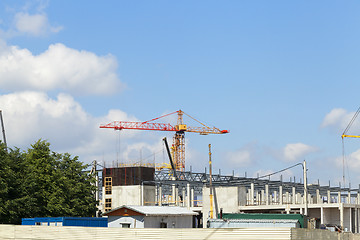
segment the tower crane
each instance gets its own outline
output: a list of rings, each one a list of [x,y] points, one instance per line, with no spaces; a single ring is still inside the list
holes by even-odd
[[[122,130],[126,129],[141,130],[167,131],[171,131],[175,132],[173,139],[173,146],[172,148],[174,161],[176,166],[176,169],[180,171],[185,171],[185,132],[189,132],[198,133],[201,135],[216,134],[225,134],[230,132],[227,130],[221,130],[215,127],[209,127],[187,114],[181,110],[167,114],[144,122],[115,121],[100,125],[100,128],[111,128],[115,130]],[[177,125],[172,125],[169,123],[158,123],[153,121],[155,121],[173,114],[177,114]],[[184,124],[183,117],[184,114],[200,124],[200,127],[192,127]]]

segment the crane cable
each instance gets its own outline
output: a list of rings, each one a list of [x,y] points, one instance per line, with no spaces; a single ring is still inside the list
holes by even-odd
[[[360,111],[360,106],[356,112],[347,126],[344,131],[342,135],[343,138],[347,136],[346,135],[347,132],[350,128],[357,117]]]
[[[345,129],[342,135],[342,151],[343,157],[342,161],[343,167],[343,183],[345,188],[346,183],[345,176],[345,162],[346,164],[345,149],[344,138],[347,137],[347,133],[350,128],[359,114],[360,112],[360,106],[358,109]],[[350,176],[347,177],[349,177],[349,183],[350,181]],[[349,175],[349,173],[347,174]]]

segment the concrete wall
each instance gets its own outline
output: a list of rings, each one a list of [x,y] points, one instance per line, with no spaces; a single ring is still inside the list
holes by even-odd
[[[144,195],[143,193],[144,201],[144,205],[155,205],[156,197],[156,187],[154,186],[143,186]]]
[[[103,194],[103,204],[105,203],[105,199],[107,198],[111,198],[112,200],[112,209],[119,207],[123,205],[154,205],[155,199],[155,186],[130,185],[126,185],[128,186],[113,186],[112,189],[112,194]],[[104,212],[104,208],[102,211]],[[103,192],[105,193],[104,189]]]
[[[344,233],[331,232],[327,230],[313,229],[314,230],[304,229],[298,229],[294,228],[292,229],[291,230],[291,239],[294,240],[312,239],[321,240],[358,240],[360,239],[360,235],[358,234]]]
[[[242,229],[200,229],[178,228],[174,229],[169,228],[165,229],[155,228],[135,229],[113,228],[100,228],[78,227],[53,227],[31,226],[0,225],[0,240],[41,240],[87,240],[91,239],[104,240],[138,240],[142,239],[165,240],[169,239],[174,240],[198,240],[202,239],[211,240],[222,240],[224,239],[229,240],[270,239],[274,240],[276,239],[291,240],[291,228],[269,228],[258,229],[254,228]]]
[[[239,205],[246,202],[246,187],[230,186],[232,187],[215,187],[213,193],[214,199],[213,203],[214,217],[216,216],[216,209],[219,211],[221,207],[225,213],[233,213],[238,212]],[[206,223],[209,216],[210,208],[210,188],[206,187],[203,187],[203,197],[202,195],[203,205],[202,209],[203,215],[203,226],[206,227]]]
[[[323,222],[326,224],[336,225],[340,226],[340,212],[338,208],[324,208],[324,217]]]
[[[157,229],[155,228],[141,229],[105,228],[73,227],[29,226],[15,225],[0,225],[0,240],[60,240],[87,240],[91,239],[104,240],[116,240],[159,239],[184,240],[182,239],[193,240],[205,239],[210,240],[220,239],[233,240],[266,239],[300,240],[304,239],[329,240],[360,240],[360,234],[345,233],[341,234],[324,230],[315,230],[288,228],[264,228],[218,229]]]

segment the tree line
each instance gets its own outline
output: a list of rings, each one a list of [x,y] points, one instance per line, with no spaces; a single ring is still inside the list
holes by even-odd
[[[70,216],[75,217],[89,217],[95,215],[96,207],[94,178],[84,171],[89,166],[79,161],[77,156],[73,157],[68,153],[63,154],[54,152],[50,150],[50,143],[43,140],[38,140],[26,151],[22,151],[18,148],[10,149],[6,149],[5,145],[0,142],[0,224],[21,224],[21,218]]]

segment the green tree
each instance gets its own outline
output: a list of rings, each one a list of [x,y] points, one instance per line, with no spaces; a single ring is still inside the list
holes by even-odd
[[[19,224],[22,217],[47,217],[70,216],[94,216],[96,209],[96,202],[94,196],[95,187],[94,180],[85,170],[88,166],[79,161],[77,157],[71,157],[69,153],[62,154],[50,151],[50,143],[43,140],[37,140],[26,152],[22,152],[18,149],[7,151],[3,145],[0,145],[0,223],[8,223]]]
[[[24,176],[23,172],[24,166],[24,162],[23,155],[18,148],[12,149],[7,150],[4,144],[0,144],[0,223],[19,223],[19,219],[25,215],[26,211],[26,197],[24,193],[24,189],[23,180]]]

